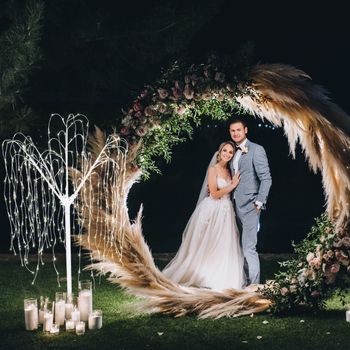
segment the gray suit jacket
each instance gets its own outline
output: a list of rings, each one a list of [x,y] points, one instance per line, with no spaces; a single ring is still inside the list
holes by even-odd
[[[238,210],[242,212],[247,212],[251,210],[255,201],[260,201],[263,205],[264,209],[272,182],[266,153],[263,147],[248,140],[247,141],[245,146],[249,149],[247,153],[242,153],[238,163],[238,169],[240,173],[240,181],[237,187],[232,193],[232,199],[234,197]],[[231,165],[232,174],[234,174],[233,161],[231,161],[230,167]]]

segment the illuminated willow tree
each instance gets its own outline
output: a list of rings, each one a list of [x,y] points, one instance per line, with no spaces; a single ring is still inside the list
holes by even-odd
[[[82,233],[82,227],[90,227],[91,221],[85,211],[89,211],[89,203],[100,203],[106,190],[106,184],[118,188],[123,182],[123,171],[127,150],[127,146],[118,136],[110,135],[98,154],[94,154],[87,149],[88,129],[88,119],[84,116],[71,114],[65,119],[57,114],[53,114],[50,119],[48,127],[48,148],[41,153],[31,138],[22,134],[16,134],[13,139],[5,140],[3,144],[3,155],[5,163],[6,174],[4,182],[4,194],[11,230],[11,243],[10,250],[20,255],[21,263],[34,275],[33,284],[38,274],[40,264],[44,264],[43,253],[45,249],[52,249],[53,261],[59,284],[59,273],[56,267],[55,247],[57,242],[64,244],[66,252],[66,263],[67,293],[72,293],[71,235],[79,238]],[[104,176],[99,176],[99,182],[97,191],[83,194],[87,205],[82,208],[78,217],[74,209],[79,191],[84,191],[86,182],[90,182],[102,167]],[[35,269],[30,269],[28,255],[34,248],[37,252],[37,263]],[[105,226],[110,224],[98,215],[94,219],[101,230],[105,230]],[[80,251],[78,276],[80,274]],[[110,244],[106,236],[106,246]]]

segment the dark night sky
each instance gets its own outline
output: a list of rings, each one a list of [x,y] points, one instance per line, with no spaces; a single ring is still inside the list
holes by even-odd
[[[279,2],[275,7],[265,2],[256,3],[245,1],[225,1],[219,11],[192,39],[187,49],[187,55],[198,61],[207,54],[214,51],[220,54],[233,54],[241,44],[250,41],[255,45],[255,60],[264,63],[284,63],[294,65],[310,74],[315,83],[325,86],[331,93],[331,98],[350,113],[350,103],[347,84],[350,78],[350,52],[349,29],[347,22],[345,9],[335,5],[331,8],[319,4],[307,7],[304,3],[301,7],[295,2]],[[148,182],[136,184],[132,190],[129,200],[131,217],[135,214],[140,203],[144,203],[144,234],[153,251],[175,251],[180,243],[182,231],[195,205],[207,164],[220,142],[229,138],[224,124],[216,124],[208,121],[200,128],[196,130],[193,140],[175,147],[172,164],[161,164],[162,176],[154,175]],[[298,149],[296,160],[292,160],[282,131],[258,127],[259,121],[250,117],[249,132],[250,139],[263,145],[267,152],[273,178],[273,184],[270,194],[267,211],[263,215],[258,249],[262,252],[289,252],[291,239],[299,240],[305,236],[313,222],[313,218],[319,215],[323,210],[324,200],[320,176],[310,172],[302,154]],[[45,104],[45,113],[57,107],[54,89],[51,101],[36,101],[37,105]],[[3,229],[1,250],[5,252],[8,247],[8,233]],[[146,6],[145,2],[129,1],[129,11],[131,6]],[[113,11],[120,15],[124,11],[116,1]],[[80,111],[84,111],[83,100],[74,103]],[[52,48],[56,44],[51,37]]]

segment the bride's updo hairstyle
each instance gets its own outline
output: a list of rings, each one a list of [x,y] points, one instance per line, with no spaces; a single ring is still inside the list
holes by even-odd
[[[220,154],[225,145],[229,144],[230,145],[231,145],[234,151],[234,152],[233,156],[234,155],[236,150],[234,143],[232,141],[228,141],[224,142],[220,144],[216,158],[216,162],[218,163],[221,159],[221,158]],[[229,169],[229,163],[228,161],[227,166]]]

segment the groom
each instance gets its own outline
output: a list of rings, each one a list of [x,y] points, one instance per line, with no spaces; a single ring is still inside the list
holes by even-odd
[[[242,246],[245,262],[245,267],[247,278],[247,285],[252,284],[258,284],[260,281],[260,266],[258,254],[256,250],[257,238],[257,234],[261,209],[265,209],[265,205],[272,182],[267,157],[263,147],[248,140],[247,135],[248,131],[246,123],[243,119],[236,118],[229,123],[229,131],[232,139],[236,145],[237,150],[230,164],[232,173],[233,174],[240,172],[240,181],[232,195],[232,200],[235,206],[236,214],[238,219],[237,222],[241,232]]]

